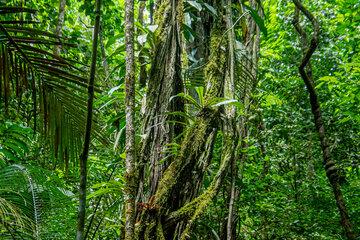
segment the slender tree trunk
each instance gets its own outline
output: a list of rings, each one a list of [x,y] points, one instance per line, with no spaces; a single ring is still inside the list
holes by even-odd
[[[140,87],[145,87],[147,78],[147,74],[146,63],[144,55],[142,50],[143,46],[142,44],[138,43],[138,48],[139,54],[138,59],[140,71],[139,74],[139,79],[138,81],[140,85]],[[138,14],[138,22],[141,26],[145,26],[144,19],[144,11],[146,6],[146,2],[144,1],[139,1]]]
[[[83,150],[80,159],[80,177],[79,200],[79,210],[77,228],[77,233],[76,240],[83,240],[86,212],[86,194],[87,172],[87,162],[89,151],[90,144],[91,140],[92,116],[93,109],[94,89],[95,75],[96,69],[97,47],[98,37],[100,22],[100,12],[101,0],[96,0],[95,21],[94,31],[93,35],[92,54],[92,59],[90,71],[90,76],[88,86],[88,91],[87,114],[87,119],[85,133]]]
[[[99,35],[99,40],[101,51],[102,65],[104,69],[105,75],[107,77],[109,73],[109,67],[108,65],[106,53],[104,44],[103,33],[103,28],[102,23],[100,28]]]
[[[227,240],[236,239],[236,220],[235,222],[236,215],[236,211],[235,207],[236,205],[236,201],[238,197],[238,193],[236,183],[238,171],[236,162],[234,157],[234,159],[231,164],[231,172],[230,170],[231,176],[231,184],[230,193],[229,206],[229,210],[227,222]]]
[[[258,27],[252,17],[248,17],[247,19],[242,21],[244,36],[244,45],[248,56],[242,56],[243,59],[238,59],[238,61],[244,62],[245,67],[249,74],[242,76],[237,76],[237,78],[241,78],[244,83],[244,87],[241,89],[235,89],[236,84],[234,80],[230,81],[233,86],[233,96],[229,95],[229,89],[225,81],[225,92],[226,98],[235,98],[235,91],[240,97],[245,109],[242,117],[241,117],[237,127],[238,142],[235,149],[234,148],[235,154],[231,167],[232,171],[231,189],[229,199],[229,209],[227,225],[227,239],[236,239],[237,212],[234,206],[240,196],[239,188],[242,186],[236,186],[235,182],[238,180],[242,181],[243,175],[243,166],[248,154],[240,152],[248,146],[244,141],[247,136],[248,131],[246,125],[248,120],[246,116],[250,110],[251,100],[251,95],[257,84],[257,66],[259,53],[260,39],[260,32]],[[235,72],[235,67],[240,67],[234,65],[235,61],[234,50],[234,42],[235,36],[233,28],[231,1],[227,0],[226,15],[229,47],[229,59],[231,60],[228,65],[229,65],[230,79],[234,77]],[[251,7],[258,10],[260,16],[262,16],[262,7],[260,1],[250,0]],[[235,163],[236,159],[240,159],[239,163]]]
[[[150,24],[153,24],[154,22],[154,17],[153,19],[154,13],[155,3],[153,3],[157,0],[150,0],[149,6],[149,10],[150,16],[149,15],[150,20]]]
[[[125,146],[126,156],[126,172],[125,195],[125,240],[131,240],[135,239],[134,230],[136,209],[135,200],[137,191],[136,180],[136,163],[135,140],[135,115],[134,111],[135,105],[135,73],[134,50],[134,0],[126,0],[125,5],[126,5],[125,14],[125,33],[126,55],[126,65],[125,88],[125,96],[126,130],[126,142]]]
[[[232,1],[230,0],[226,0],[226,26],[228,33],[228,67],[227,76],[225,80],[224,89],[224,97],[227,99],[234,99],[235,97],[235,38],[236,40],[233,26]],[[235,154],[234,154],[231,160],[230,177],[231,175],[231,184],[229,202],[229,208],[226,231],[227,239],[230,240],[234,239],[233,237],[233,233],[236,228],[234,225],[235,221],[236,210],[234,208],[235,203],[236,199],[236,181],[238,172],[236,163]],[[237,137],[234,133],[235,133],[235,122],[236,110],[234,106],[225,106],[225,113],[227,121],[224,121],[224,127],[223,132],[228,135],[236,141]],[[233,151],[235,151],[236,143],[235,143]]]
[[[319,33],[320,31],[319,24],[314,16],[302,4],[299,0],[293,0],[296,7],[293,24],[298,33],[299,33],[304,53],[299,69],[300,74],[307,88],[309,94],[311,107],[317,132],[318,132],[321,147],[323,155],[323,162],[327,177],[333,190],[334,195],[341,218],[341,224],[346,234],[347,238],[352,240],[356,238],[351,223],[343,196],[340,188],[338,170],[334,162],[331,157],[329,146],[322,118],[322,114],[314,83],[310,61],[312,55],[315,51],[318,45]],[[303,28],[299,25],[299,12],[301,11],[311,23],[313,27],[313,34],[309,45],[307,39],[307,35]]]
[[[59,3],[59,9],[58,22],[56,28],[55,33],[60,39],[62,36],[62,30],[65,20],[65,16],[66,0],[60,0]],[[53,51],[55,55],[59,56],[61,51],[61,45],[54,45],[54,49]]]

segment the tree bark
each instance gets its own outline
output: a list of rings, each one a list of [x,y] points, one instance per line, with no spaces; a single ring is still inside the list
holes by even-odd
[[[134,111],[135,105],[135,71],[134,48],[134,0],[126,0],[125,5],[126,5],[125,14],[125,34],[126,56],[126,65],[125,88],[125,103],[126,125],[126,137],[125,150],[126,154],[125,197],[125,240],[133,240],[135,235],[134,234],[136,211],[135,199],[137,191],[136,180],[137,180],[136,167],[135,137],[135,115]]]
[[[59,41],[62,36],[62,30],[65,20],[65,16],[66,0],[60,0],[59,5],[59,9],[58,22],[56,27],[55,34],[59,37]],[[54,51],[53,49],[54,55],[59,56],[61,51],[61,45],[54,45]]]
[[[144,55],[142,50],[143,46],[139,43],[138,44],[138,48],[139,54],[138,59],[140,71],[139,74],[139,79],[138,81],[140,85],[140,87],[144,87],[146,86],[147,74],[146,63]],[[141,26],[145,26],[144,19],[144,11],[146,6],[146,2],[144,1],[139,1],[138,12],[138,22]]]
[[[247,145],[244,140],[247,136],[248,131],[246,125],[248,121],[246,115],[250,112],[251,100],[251,95],[257,84],[257,66],[259,56],[260,38],[260,30],[253,18],[249,16],[244,20],[242,22],[244,36],[243,41],[247,54],[238,59],[237,63],[244,62],[244,65],[239,64],[235,66],[234,45],[235,36],[233,28],[232,13],[231,5],[233,1],[227,0],[227,16],[226,18],[227,22],[229,49],[229,56],[230,60],[228,64],[229,65],[230,79],[235,77],[235,69],[240,68],[247,71],[247,74],[236,76],[237,81],[242,81],[242,87],[240,90],[238,84],[234,79],[228,85],[225,81],[225,93],[226,98],[235,98],[235,96],[240,96],[239,99],[244,106],[243,116],[237,116],[241,118],[235,125],[238,138],[238,143],[234,149],[235,153],[231,166],[232,171],[230,172],[231,178],[231,190],[229,193],[229,214],[228,212],[226,239],[236,239],[237,212],[234,206],[240,196],[240,192],[241,186],[236,186],[236,182],[238,179],[242,183],[243,173],[243,166],[247,157],[246,153],[241,152]],[[260,1],[250,0],[251,7],[258,10],[259,16],[262,16],[262,6]],[[228,109],[228,120],[231,116]],[[239,163],[236,162],[236,159],[240,159]],[[233,94],[229,94],[232,88]],[[234,124],[235,118],[232,116]]]
[[[228,66],[227,77],[225,81],[224,88],[224,97],[227,99],[235,99],[235,41],[235,33],[233,27],[232,0],[226,0],[226,26],[228,33]],[[236,214],[235,206],[237,198],[236,193],[236,182],[238,171],[235,157],[235,153],[231,160],[231,166],[230,170],[231,182],[229,201],[229,207],[227,223],[226,227],[226,231],[227,239],[230,240],[234,239],[234,230],[236,231],[235,223],[234,219]],[[236,141],[237,137],[234,133],[236,132],[235,123],[236,110],[234,106],[225,106],[225,114],[227,121],[224,121],[223,128],[224,134],[229,135],[228,137],[232,138]],[[237,144],[235,141],[234,149],[230,151],[235,151]]]
[[[98,36],[100,25],[100,14],[101,0],[96,0],[95,19],[95,23],[93,36],[92,51],[92,58],[90,72],[90,76],[88,86],[88,91],[87,114],[87,119],[85,133],[83,150],[80,159],[80,177],[79,200],[79,210],[77,228],[77,233],[76,240],[83,240],[86,212],[86,195],[87,173],[87,161],[88,157],[91,138],[92,121],[93,111],[94,87],[96,67]]]
[[[310,65],[310,60],[318,45],[318,43],[320,28],[316,18],[307,10],[299,0],[293,0],[296,7],[293,24],[300,37],[304,54],[299,68],[299,72],[307,88],[309,95],[312,112],[313,113],[315,126],[318,134],[323,155],[323,162],[327,177],[332,188],[341,218],[341,224],[348,239],[354,240],[356,237],[354,233],[351,222],[342,193],[340,188],[338,170],[334,162],[331,157],[329,146],[322,117],[322,113],[315,87],[312,73],[312,69]],[[299,12],[301,11],[311,23],[314,31],[309,45],[307,39],[307,35],[303,28],[299,25]]]
[[[211,57],[205,68],[206,89],[204,99],[205,105],[199,112],[196,117],[195,123],[188,127],[182,141],[180,151],[165,171],[160,181],[154,196],[150,199],[142,213],[137,232],[140,239],[154,238],[163,239],[173,239],[176,235],[176,238],[184,239],[188,238],[193,222],[202,214],[204,209],[211,201],[213,197],[217,194],[228,168],[230,162],[232,151],[227,151],[233,143],[233,139],[227,138],[224,139],[224,153],[221,161],[221,165],[209,188],[204,193],[192,200],[187,198],[189,202],[184,205],[179,204],[179,199],[184,199],[188,194],[182,190],[192,178],[187,178],[186,176],[192,175],[194,170],[203,172],[203,168],[196,167],[200,158],[208,159],[208,154],[203,155],[206,150],[212,150],[212,139],[208,140],[207,137],[216,134],[216,127],[218,126],[219,112],[217,107],[213,108],[210,104],[215,99],[223,96],[224,75],[226,64],[225,50],[224,45],[221,40],[223,31],[223,19],[219,18],[212,31],[211,43],[210,47],[211,51]]]
[[[173,141],[173,138],[182,132],[182,127],[178,125],[170,124],[168,120],[179,120],[168,115],[168,112],[182,112],[184,108],[183,101],[179,98],[175,98],[170,103],[170,98],[183,91],[183,84],[181,76],[181,19],[183,8],[182,1],[168,0],[162,2],[158,8],[156,15],[162,14],[157,23],[159,27],[156,33],[157,42],[155,56],[149,73],[148,86],[146,97],[146,109],[143,124],[142,134],[144,138],[142,142],[141,154],[139,159],[142,169],[149,167],[150,175],[148,185],[149,189],[148,198],[155,194],[160,179],[165,168],[171,160],[165,153],[167,145]],[[162,163],[160,161],[167,158],[166,162]]]

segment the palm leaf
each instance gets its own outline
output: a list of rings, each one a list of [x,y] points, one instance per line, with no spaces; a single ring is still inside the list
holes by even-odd
[[[251,58],[250,55],[243,44],[239,42],[236,42],[235,55],[235,93],[237,100],[243,100],[245,96],[249,94],[253,89],[257,83],[256,80],[256,76],[253,74],[256,73],[256,69],[255,64]]]
[[[84,134],[87,93],[87,68],[78,62],[55,55],[48,51],[55,45],[61,45],[65,47],[72,47],[77,45],[70,43],[64,38],[60,38],[52,33],[40,30],[30,24],[23,25],[26,21],[16,19],[16,14],[35,14],[36,10],[20,7],[0,7],[0,100],[3,104],[6,114],[12,107],[15,98],[20,106],[25,96],[31,96],[29,100],[32,104],[32,111],[27,115],[32,115],[33,121],[33,128],[45,134],[51,147],[54,151],[53,156],[61,160],[65,155],[77,159],[80,153],[78,148],[71,146],[74,142],[71,138],[81,138]],[[106,142],[97,124],[96,116],[93,132],[96,139]],[[101,91],[96,86],[95,91]]]

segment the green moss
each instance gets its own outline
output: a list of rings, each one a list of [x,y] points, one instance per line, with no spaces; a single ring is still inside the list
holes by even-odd
[[[165,40],[166,34],[164,31],[166,28],[167,23],[166,18],[168,16],[169,12],[171,9],[171,4],[169,0],[165,0],[158,6],[156,12],[155,10],[154,18],[156,21],[156,25],[158,25],[158,29],[157,29],[155,34],[157,38],[158,38],[160,42]]]
[[[179,157],[174,160],[167,169],[164,174],[161,180],[155,197],[157,205],[162,206],[166,203],[170,193],[173,187],[176,183],[182,171],[190,162],[198,159],[201,153],[202,148],[206,141],[206,138],[203,137],[207,135],[208,130],[212,128],[210,123],[211,119],[206,116],[202,116],[197,119],[197,123],[188,129],[182,144],[180,152]]]
[[[146,229],[144,235],[144,239],[147,240],[154,240],[153,235],[153,231],[156,226],[157,222],[154,220],[152,220],[148,225],[147,223]]]
[[[157,240],[166,240],[164,234],[161,222],[160,221],[159,219],[157,226],[157,235],[156,233],[157,237]]]
[[[211,53],[209,61],[205,69],[205,79],[207,80],[206,84],[205,105],[209,104],[214,98],[222,96],[222,92],[224,81],[224,75],[226,63],[225,47],[221,45],[222,41],[222,36],[221,31],[219,27],[215,27],[211,33],[210,48],[210,53]]]

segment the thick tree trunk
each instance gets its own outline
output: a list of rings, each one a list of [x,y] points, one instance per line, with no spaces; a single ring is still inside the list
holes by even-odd
[[[168,0],[162,2],[158,7],[157,15],[162,15],[158,23],[159,28],[155,38],[159,39],[156,48],[153,64],[150,71],[147,94],[146,95],[146,107],[143,125],[143,130],[142,134],[144,137],[141,150],[140,161],[143,170],[141,172],[145,170],[147,163],[149,163],[150,176],[148,185],[149,191],[148,198],[155,194],[160,179],[164,170],[171,160],[165,153],[167,145],[172,142],[174,137],[178,135],[182,130],[181,126],[169,123],[170,120],[179,120],[169,117],[168,112],[183,111],[183,103],[180,98],[176,98],[170,101],[170,98],[183,91],[183,83],[181,77],[181,27],[183,6],[182,1]]]
[[[135,120],[134,122],[135,115],[134,111],[135,105],[135,77],[134,42],[134,0],[126,0],[125,5],[126,5],[125,14],[125,34],[126,56],[125,96],[126,131],[126,141],[125,145],[126,159],[126,164],[125,201],[125,240],[133,240],[135,237],[134,232],[135,228],[136,208],[135,198],[137,193],[137,189],[136,182],[137,184],[135,141]]]
[[[235,53],[234,44],[235,37],[231,21],[226,23],[225,8],[222,0],[218,0],[210,2],[218,11],[218,17],[211,20],[204,29],[211,28],[210,47],[204,50],[208,56],[204,70],[205,88],[204,102],[192,125],[187,127],[183,136],[178,154],[171,160],[169,165],[161,175],[152,173],[150,185],[151,196],[146,203],[142,203],[138,213],[139,219],[136,232],[139,239],[188,239],[194,222],[198,219],[218,192],[227,173],[237,155],[237,149],[240,153],[239,131],[244,128],[235,124],[236,112],[234,106],[216,107],[212,105],[217,98],[224,97],[233,99],[235,95]],[[175,28],[176,24],[182,23],[182,1],[169,0],[158,2],[156,16],[160,16],[159,41],[155,56],[155,62],[150,73],[148,88],[147,110],[148,114],[145,119],[145,127],[141,164],[145,164],[146,160],[151,159],[150,165],[154,166],[154,162],[158,161],[164,157],[163,151],[168,139],[174,139],[175,134],[168,134],[169,130],[162,132],[169,125],[164,125],[163,114],[171,108],[166,100],[177,93],[168,94],[177,85],[172,78],[166,78],[169,83],[163,83],[164,76],[174,76],[174,71],[180,62],[180,54],[174,54],[175,45],[180,51],[183,46],[176,41],[179,37],[178,27]],[[198,196],[204,172],[211,161],[212,149],[220,119],[223,120],[223,144],[220,166],[209,187]],[[249,77],[251,84],[243,93],[243,100],[246,106],[250,105],[249,94],[255,84],[253,77]],[[257,49],[252,45],[251,57],[258,54]],[[250,43],[258,42],[255,33],[251,38]],[[230,222],[229,227],[233,233],[234,224]],[[255,73],[251,70],[243,74],[251,75]],[[231,14],[230,0],[228,8],[228,14]],[[246,62],[253,67],[254,63],[249,60]],[[235,195],[231,202],[236,201]],[[249,68],[244,63],[243,68]],[[224,111],[223,118],[219,117]],[[230,218],[234,219],[232,212]],[[156,168],[151,167],[151,172]],[[153,189],[153,183],[157,184]],[[225,32],[224,28],[230,30]],[[166,50],[167,55],[163,55]],[[157,176],[156,180],[153,176]]]
[[[229,138],[224,139],[224,153],[222,158],[221,167],[213,180],[211,186],[201,195],[183,206],[179,205],[179,200],[188,197],[186,192],[182,191],[187,186],[186,182],[181,182],[182,179],[188,180],[187,176],[191,176],[193,170],[202,171],[204,169],[195,167],[200,158],[208,159],[208,154],[203,155],[205,151],[212,150],[212,141],[207,139],[207,136],[211,136],[215,134],[214,129],[218,125],[219,113],[218,108],[210,107],[211,102],[217,98],[223,96],[224,75],[226,64],[225,50],[220,47],[222,35],[223,23],[221,18],[212,32],[211,48],[211,56],[206,68],[205,67],[206,91],[204,98],[205,105],[200,111],[197,116],[194,124],[188,127],[182,141],[181,148],[178,155],[164,172],[154,196],[150,199],[142,213],[137,233],[140,239],[145,239],[153,237],[155,239],[173,239],[174,237],[182,239],[188,238],[192,223],[203,213],[204,207],[208,206],[213,197],[217,194],[229,165],[233,150],[229,151],[230,147],[234,144],[233,139]],[[178,225],[181,221],[183,224]]]
[[[310,62],[311,57],[317,48],[320,29],[317,21],[313,15],[305,8],[299,0],[293,0],[296,7],[293,24],[300,36],[301,41],[304,54],[303,58],[299,67],[300,74],[307,88],[309,94],[311,107],[314,118],[314,122],[319,136],[323,157],[323,162],[327,177],[333,190],[337,205],[341,218],[341,224],[346,234],[347,238],[352,240],[356,238],[351,223],[343,196],[340,188],[338,171],[334,161],[331,158],[329,146],[325,131],[325,127],[323,123],[320,105],[314,84]],[[308,45],[306,32],[302,28],[299,23],[299,10],[303,13],[312,24],[314,33],[313,34],[309,45]]]
[[[76,240],[83,240],[86,212],[86,194],[87,172],[87,162],[89,151],[90,144],[91,140],[91,135],[93,108],[94,91],[94,87],[96,67],[97,50],[98,40],[98,36],[100,25],[100,14],[101,0],[96,0],[95,18],[95,22],[93,38],[92,51],[92,59],[90,71],[90,76],[88,86],[88,91],[87,114],[87,119],[85,133],[83,150],[80,159],[80,178],[79,201],[79,210],[77,228],[77,233]]]
[[[62,30],[65,20],[65,16],[66,0],[60,0],[59,3],[59,11],[58,20],[55,32],[55,36],[56,34],[60,39],[62,36]],[[54,49],[53,51],[55,55],[59,56],[61,51],[61,45],[54,45]]]

